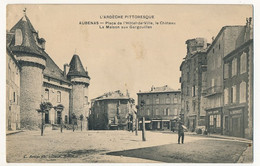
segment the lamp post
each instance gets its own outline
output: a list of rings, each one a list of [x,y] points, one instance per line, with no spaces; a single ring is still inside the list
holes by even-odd
[[[52,107],[56,110],[54,111],[60,112],[60,126],[61,124],[60,128],[61,134],[62,132],[63,126],[62,113],[62,112],[64,108],[65,107],[61,104],[58,105],[54,107]]]
[[[145,118],[143,115],[142,120],[142,140],[145,141],[146,141],[145,130]],[[140,106],[141,104],[142,113],[143,111],[143,107],[145,104],[144,100],[142,100]]]
[[[136,128],[135,133],[136,137],[138,134],[138,126],[139,124],[138,120],[138,116],[137,112],[135,112],[136,116],[135,121],[135,126],[136,124],[135,128],[136,126],[135,130]],[[139,110],[139,106],[137,104],[136,106],[136,110],[138,111]]]

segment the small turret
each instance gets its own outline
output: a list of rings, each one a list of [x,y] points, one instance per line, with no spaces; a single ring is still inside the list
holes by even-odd
[[[76,116],[78,120],[81,115],[83,115],[83,128],[87,129],[87,118],[89,114],[88,95],[88,89],[90,78],[87,71],[85,71],[80,59],[78,55],[74,54],[76,55],[73,55],[72,59],[69,65],[70,66],[69,71],[67,75],[68,79],[72,82],[72,90],[70,99],[71,99],[70,114],[71,116],[73,112]],[[72,122],[72,119],[70,119],[70,122]]]

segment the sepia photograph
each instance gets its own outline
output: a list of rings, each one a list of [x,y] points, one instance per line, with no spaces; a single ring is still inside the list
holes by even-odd
[[[254,160],[254,30],[253,5],[241,4],[137,4],[7,4],[6,10],[5,87],[5,127],[6,163],[169,163],[243,163],[252,164]]]

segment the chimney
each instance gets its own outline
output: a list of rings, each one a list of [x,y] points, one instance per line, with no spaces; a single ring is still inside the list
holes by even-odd
[[[65,78],[67,74],[67,67],[68,67],[70,66],[66,63],[65,65],[64,63],[64,71],[63,72]]]

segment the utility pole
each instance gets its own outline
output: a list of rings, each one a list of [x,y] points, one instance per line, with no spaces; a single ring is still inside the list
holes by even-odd
[[[145,117],[143,117],[142,120],[142,140],[145,141],[146,141],[145,132]]]
[[[145,141],[146,141],[145,132],[145,118],[143,115],[142,120],[142,140]],[[141,101],[141,107],[143,113],[144,108],[143,108],[145,104],[144,100]]]

